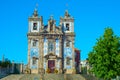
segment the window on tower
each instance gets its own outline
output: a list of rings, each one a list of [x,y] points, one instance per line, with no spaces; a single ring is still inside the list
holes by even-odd
[[[37,40],[33,40],[32,46],[35,47],[37,46]]]
[[[66,31],[69,31],[70,28],[68,22],[66,25]]]
[[[33,57],[32,64],[35,65],[37,64],[37,62],[36,58]]]
[[[66,64],[69,65],[70,65],[70,57],[66,57]]]
[[[66,47],[70,47],[70,41],[67,41],[66,43]]]
[[[33,23],[33,30],[37,30],[37,23]]]
[[[48,48],[49,52],[53,52],[53,45],[54,47],[53,42],[49,42],[48,44]]]

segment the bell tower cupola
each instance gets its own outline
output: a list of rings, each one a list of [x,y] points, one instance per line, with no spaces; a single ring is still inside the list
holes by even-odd
[[[35,9],[33,15],[33,17],[38,17],[38,13],[37,9]]]
[[[68,10],[66,10],[64,16],[66,17],[64,18],[69,18],[70,17],[70,13],[69,15]]]
[[[54,16],[50,16],[50,19],[48,21],[48,31],[51,33],[55,31],[56,22],[53,17]]]
[[[60,24],[62,28],[62,31],[65,33],[69,33],[74,32],[74,18],[71,17],[68,11],[69,10],[66,10],[64,16],[65,17],[60,17]]]
[[[40,32],[42,28],[43,24],[43,20],[42,16],[40,16],[38,15],[38,11],[39,10],[35,9],[32,16],[28,18],[30,19],[28,19],[29,21],[29,32],[28,30],[29,34],[31,31],[32,33],[35,32]]]

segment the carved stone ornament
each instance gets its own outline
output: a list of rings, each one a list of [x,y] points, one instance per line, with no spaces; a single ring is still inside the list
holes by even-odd
[[[61,59],[61,57],[57,57],[59,56],[52,54],[54,53],[49,53],[49,54],[44,56],[44,58],[48,59],[46,60],[51,59]]]

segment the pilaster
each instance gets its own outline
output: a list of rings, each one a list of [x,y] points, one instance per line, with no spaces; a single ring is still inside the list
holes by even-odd
[[[44,54],[43,50],[44,48],[44,44],[43,46],[44,42],[44,38],[41,37],[39,40],[39,50],[40,48],[39,53],[40,51],[39,55],[40,53],[39,60],[39,73],[43,72],[43,67],[44,57],[43,53]]]
[[[73,37],[72,44],[72,68],[75,69],[75,58],[74,45],[74,39]]]
[[[61,74],[62,72],[62,65],[63,67],[62,60],[62,39],[60,37],[59,42],[59,56],[61,59],[60,58],[60,62],[59,66],[60,64],[60,69],[59,70]]]
[[[73,74],[76,73],[75,66],[75,56],[74,43],[74,38],[73,36],[72,43],[72,72]]]
[[[28,39],[28,68],[30,68],[30,53],[31,43],[31,39]]]
[[[41,68],[43,68],[44,56],[44,50],[43,52],[44,48],[44,38],[40,39],[42,40],[41,43]]]
[[[39,74],[40,65],[41,61],[40,63],[40,58],[41,54],[40,51],[41,53],[40,49],[41,51],[40,44],[40,40],[39,38],[38,45],[39,51],[38,62],[38,72]]]
[[[56,39],[54,39],[53,43],[54,41],[54,52],[53,52],[56,56],[55,52],[56,54]]]

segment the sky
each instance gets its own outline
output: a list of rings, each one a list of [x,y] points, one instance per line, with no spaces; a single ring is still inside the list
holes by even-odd
[[[37,8],[40,16],[44,16],[43,17],[44,24],[47,24],[47,22],[51,15],[53,15],[54,19],[57,21],[57,25],[59,25],[59,22],[60,16],[64,16],[65,10],[69,10],[68,11],[72,17],[73,16],[75,20],[74,22],[74,26],[75,30],[74,30],[76,35],[75,40],[75,47],[80,50],[81,50],[81,60],[85,60],[88,56],[88,54],[92,49],[96,42],[96,39],[100,37],[104,33],[104,29],[107,27],[111,27],[116,35],[119,36],[120,36],[120,0],[58,0],[60,1],[56,0],[0,0],[0,61],[2,58],[3,53],[6,59],[7,58],[11,60],[11,61],[14,60],[14,62],[19,62],[19,63],[23,61],[26,65],[27,63],[27,53],[28,45],[27,41],[28,23],[28,17],[32,15],[35,8],[36,8],[36,4],[38,4],[38,7]]]

